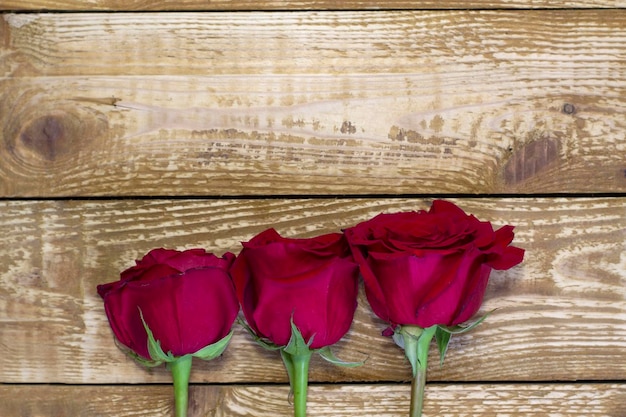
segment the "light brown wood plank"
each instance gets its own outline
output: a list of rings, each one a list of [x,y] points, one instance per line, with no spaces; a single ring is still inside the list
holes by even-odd
[[[274,227],[286,236],[302,237],[340,230],[382,212],[427,208],[430,202],[413,199],[242,200],[0,201],[0,349],[0,381],[11,383],[122,383],[165,382],[169,377],[164,367],[145,371],[115,348],[96,285],[118,279],[118,273],[154,247],[186,248],[202,247],[214,252],[239,251],[240,243],[268,227]],[[517,226],[515,244],[528,250],[524,263],[512,270],[493,273],[482,311],[497,309],[477,330],[453,338],[444,366],[440,370],[433,351],[429,375],[430,381],[543,381],[566,380],[626,380],[626,198],[560,199],[482,199],[453,200],[467,211],[498,226],[509,224]],[[351,333],[334,348],[338,356],[346,360],[368,360],[364,366],[353,369],[336,368],[315,357],[311,370],[311,381],[408,381],[410,368],[399,348],[380,334],[385,325],[373,316],[362,294]],[[285,382],[286,374],[276,352],[263,351],[238,327],[232,343],[222,357],[209,363],[196,362],[193,380],[197,382]]]
[[[193,11],[206,10],[216,11],[229,10],[340,10],[373,9],[379,10],[392,9],[455,9],[530,8],[606,8],[626,7],[626,3],[621,0],[575,0],[571,1],[531,0],[475,0],[468,2],[453,0],[423,0],[419,2],[403,0],[380,0],[350,1],[324,0],[294,1],[249,1],[215,0],[209,2],[198,0],[167,0],[163,1],[131,0],[122,1],[118,0],[0,0],[0,10],[24,11],[29,10],[38,10],[107,11],[160,11],[189,10]]]
[[[483,384],[469,385],[461,384],[447,385],[427,384],[424,417],[499,416],[576,417],[580,416],[621,417],[626,413],[626,384],[612,383],[598,384]],[[3,417],[85,416],[156,417],[173,415],[172,393],[170,386],[34,386],[30,385],[16,386],[0,386],[0,400],[3,405]],[[309,387],[307,415],[340,417],[359,416],[394,417],[407,414],[409,402],[409,384],[380,385],[318,385]],[[293,413],[287,401],[288,386],[213,386],[195,385],[190,388],[189,417],[269,416],[291,416]]]
[[[262,13],[4,14],[0,23],[0,196],[153,195],[239,195],[300,194],[626,192],[626,120],[626,10],[540,11],[340,12]]]

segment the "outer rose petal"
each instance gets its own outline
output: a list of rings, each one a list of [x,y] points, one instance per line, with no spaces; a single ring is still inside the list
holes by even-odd
[[[381,313],[380,317],[394,324],[416,324],[416,304],[427,295],[427,289],[431,287],[430,277],[433,271],[437,266],[437,262],[432,258],[420,258],[408,255],[394,260],[379,260],[372,256],[368,262],[375,276],[383,276],[387,279],[378,280],[384,299],[384,305],[382,299],[377,305],[378,311],[372,307],[376,314]],[[369,300],[374,297],[366,281],[365,290]]]
[[[490,268],[481,268],[480,253],[470,253],[448,260],[450,264],[440,269],[434,275],[437,279],[439,285],[438,292],[432,292],[427,299],[420,303],[417,313],[417,325],[424,328],[437,324],[451,326],[461,323],[458,319],[466,315],[473,316],[480,306],[489,275]]]
[[[484,264],[480,264],[479,270],[475,272],[475,276],[470,286],[464,292],[463,302],[459,306],[457,310],[456,315],[448,325],[453,326],[467,321],[473,317],[480,308],[488,282],[491,269],[490,267]]]
[[[112,330],[117,340],[122,344],[146,359],[150,359],[147,344],[147,335],[139,317],[139,311],[136,305],[130,305],[126,299],[121,297],[119,291],[107,293],[104,297],[105,310]]]
[[[155,264],[141,270],[140,273],[132,278],[125,280],[125,285],[130,282],[141,282],[145,284],[149,284],[149,282],[162,279],[164,277],[172,275],[177,275],[181,274],[181,271],[168,265],[160,264]]]
[[[167,259],[180,253],[179,251],[173,249],[157,248],[147,253],[141,260],[136,261],[138,266],[153,266],[151,265],[166,263]]]
[[[524,255],[525,251],[520,248],[510,246],[504,249],[502,253],[497,255],[488,255],[488,264],[493,268],[497,270],[505,270],[510,268],[522,262]]]
[[[191,269],[205,267],[217,267],[228,268],[235,256],[231,253],[225,253],[222,258],[218,257],[211,253],[207,253],[204,249],[192,249],[170,257],[164,262],[169,266],[182,272]]]

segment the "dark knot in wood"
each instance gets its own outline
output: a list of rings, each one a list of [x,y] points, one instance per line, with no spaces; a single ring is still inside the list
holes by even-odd
[[[20,135],[21,140],[24,146],[28,148],[33,152],[40,155],[44,159],[51,161],[55,160],[58,156],[63,155],[71,151],[71,140],[67,135],[66,128],[61,117],[51,115],[47,115],[39,118],[30,123]]]

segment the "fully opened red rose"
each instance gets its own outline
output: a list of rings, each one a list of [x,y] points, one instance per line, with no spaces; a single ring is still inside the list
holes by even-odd
[[[389,323],[394,332],[394,340],[404,348],[413,366],[413,372],[415,377],[419,367],[425,367],[428,344],[436,336],[442,359],[451,335],[468,329],[458,325],[470,319],[480,308],[492,268],[504,271],[518,264],[523,260],[524,250],[510,245],[514,237],[512,225],[494,230],[489,222],[480,221],[472,215],[467,214],[453,203],[438,200],[433,202],[429,211],[405,212],[390,214],[381,214],[344,231],[353,249],[365,283],[366,296],[375,314]],[[419,354],[408,350],[418,349],[418,346],[408,346],[419,341],[421,345]]]
[[[232,334],[231,329],[239,310],[239,306],[234,287],[228,271],[235,257],[229,252],[220,258],[201,249],[181,251],[155,248],[130,268],[122,272],[120,280],[98,286],[97,291],[104,301],[105,310],[115,337],[139,361],[147,365],[156,365],[166,361],[172,370],[175,386],[182,384],[180,390],[185,399],[185,404],[177,404],[177,415],[183,416],[186,411],[186,381],[181,381],[189,377],[192,355],[207,360],[218,356],[225,348]]]
[[[359,252],[360,267],[366,286],[366,294],[372,308],[377,315],[391,324],[411,324],[425,328],[437,324],[451,326],[468,321],[480,308],[491,269],[508,269],[522,261],[524,250],[509,245],[514,237],[512,226],[505,226],[495,231],[489,222],[482,222],[449,202],[436,200],[428,212],[423,211],[382,214],[345,231],[348,240]]]
[[[288,372],[294,393],[295,416],[304,416],[306,405],[306,379],[311,351],[318,351],[323,357],[338,363],[327,348],[341,339],[349,330],[357,304],[358,282],[358,267],[354,262],[345,238],[341,233],[327,234],[308,239],[293,239],[281,237],[274,229],[268,229],[245,243],[232,268],[231,272],[246,321],[251,331],[264,346],[279,349]]]

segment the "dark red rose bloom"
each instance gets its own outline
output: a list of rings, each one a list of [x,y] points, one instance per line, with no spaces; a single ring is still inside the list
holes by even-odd
[[[119,281],[97,286],[98,294],[103,298],[107,316],[116,338],[124,345],[146,359],[150,359],[147,334],[141,320],[140,309],[147,324],[165,353],[171,351],[175,357],[193,353],[220,340],[229,334],[240,307],[228,271],[236,256],[227,252],[221,259],[201,249],[182,250],[154,249],[137,262],[135,266],[123,271]]]
[[[354,262],[345,238],[341,233],[328,234],[308,239],[293,239],[281,237],[274,229],[268,229],[244,244],[243,248],[233,265],[231,273],[247,323],[256,334],[278,346],[287,346],[291,335],[291,317],[307,343],[313,337],[310,349],[316,349],[331,345],[340,340],[350,328],[357,304],[358,282],[358,267]]]
[[[436,200],[429,211],[407,212],[379,215],[344,231],[353,249],[365,283],[366,295],[375,314],[392,325],[414,325],[425,328],[438,324],[451,326],[465,322],[477,312],[481,305],[491,269],[505,270],[522,262],[524,250],[510,245],[514,236],[512,226],[505,226],[495,231],[489,222],[482,222],[449,202]]]

